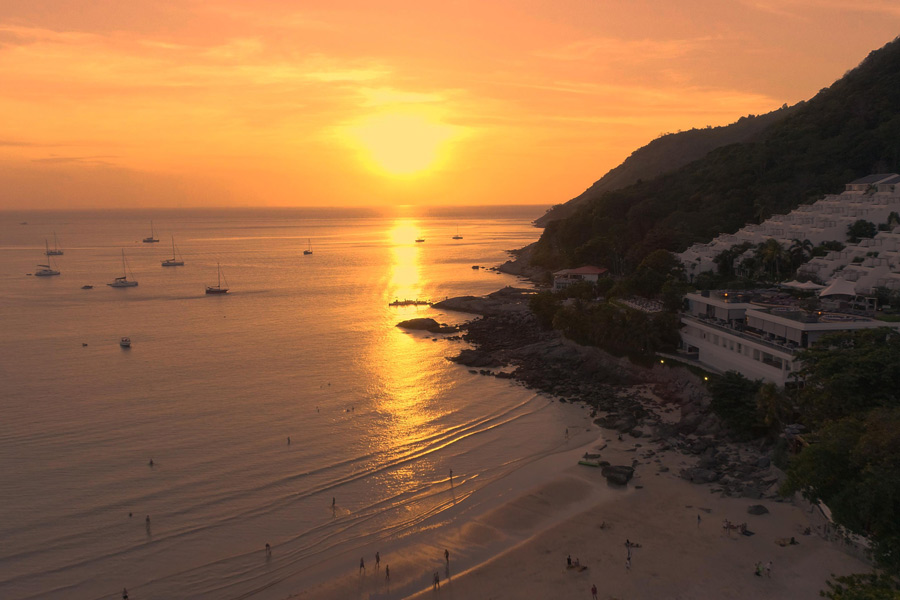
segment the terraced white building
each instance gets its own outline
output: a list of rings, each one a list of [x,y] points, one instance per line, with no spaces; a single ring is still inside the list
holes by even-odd
[[[891,212],[900,213],[900,174],[876,174],[848,183],[844,192],[827,196],[811,205],[803,205],[786,215],[777,215],[758,225],[748,225],[733,234],[722,234],[706,244],[695,244],[679,256],[690,279],[702,272],[716,269],[714,258],[722,252],[745,242],[757,245],[773,238],[787,248],[796,240],[810,240],[814,246],[831,240],[846,243],[848,227],[860,219],[877,224],[886,223]],[[839,252],[831,252],[827,256],[813,259],[801,268],[799,274],[823,284],[828,284],[839,278],[855,283],[856,294],[870,294],[875,287],[900,288],[900,227],[891,231],[880,232],[872,239],[866,239]]]

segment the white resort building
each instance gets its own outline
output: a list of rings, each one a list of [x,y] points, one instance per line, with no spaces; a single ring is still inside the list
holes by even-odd
[[[888,323],[863,316],[823,310],[811,312],[803,310],[794,299],[784,293],[766,290],[757,292],[706,292],[690,293],[685,296],[686,307],[681,319],[683,326],[681,330],[682,350],[704,367],[714,372],[738,371],[750,379],[760,379],[782,386],[790,382],[792,373],[799,369],[794,355],[828,333],[888,326],[900,329],[900,323]]]
[[[607,268],[602,268],[594,266],[584,266],[574,269],[566,269],[559,271],[553,273],[553,284],[552,289],[554,292],[562,290],[574,284],[586,281],[592,283],[596,283],[601,276],[605,276],[608,272]]]
[[[695,244],[679,256],[690,279],[703,272],[716,269],[714,258],[722,252],[745,242],[757,245],[773,238],[787,248],[796,240],[808,240],[815,245],[830,241],[838,241],[846,244],[848,227],[861,219],[878,225],[886,223],[892,212],[900,213],[900,174],[879,174],[862,178],[847,184],[844,192],[827,196],[813,204],[801,206],[786,215],[777,215],[758,225],[748,225],[733,234],[722,234],[706,244]],[[844,250],[831,252],[827,256],[811,259],[797,274],[822,284],[829,284],[840,278],[853,283],[856,293],[862,295],[871,294],[875,287],[884,287],[895,290],[900,289],[900,228],[893,231],[880,231],[873,239],[863,239],[859,244],[846,246]]]

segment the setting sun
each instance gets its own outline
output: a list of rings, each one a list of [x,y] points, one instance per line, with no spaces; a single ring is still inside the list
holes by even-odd
[[[434,166],[445,151],[449,141],[457,135],[456,128],[417,114],[388,113],[375,115],[365,118],[349,129],[348,133],[354,143],[360,146],[371,166],[381,172],[396,176],[413,175]]]

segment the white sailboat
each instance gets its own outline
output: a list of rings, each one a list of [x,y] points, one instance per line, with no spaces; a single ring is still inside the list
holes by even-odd
[[[308,239],[308,249],[304,250],[303,253],[305,255],[310,255],[313,253],[311,249],[311,239]]]
[[[456,240],[460,240],[464,238],[459,233],[459,228],[457,224],[457,231],[456,235],[452,236],[452,239]]]
[[[48,247],[45,253],[48,256],[58,256],[64,254],[63,250],[59,249],[58,240],[56,233],[54,231],[54,249],[51,251]]]
[[[56,270],[52,268],[51,264],[38,264],[39,269],[33,275],[40,277],[53,276],[60,275],[60,271]],[[48,256],[48,263],[52,263],[49,257],[51,256],[47,240],[45,240],[45,255]]]
[[[176,248],[174,242],[174,236],[172,236],[172,247],[173,257],[162,262],[161,265],[165,267],[176,266],[184,266],[184,260],[176,257]]]
[[[154,237],[153,223],[151,219],[150,223],[151,227],[151,234],[149,237],[142,239],[143,243],[158,243],[159,239]]]
[[[111,283],[107,283],[108,286],[118,288],[134,287],[138,285],[137,281],[133,279],[128,279],[128,270],[124,252],[122,249],[122,254],[123,276],[114,278],[116,279]]]
[[[219,263],[217,263],[217,286],[207,286],[206,290],[206,294],[226,294],[228,291],[228,287],[223,287],[222,284],[224,277],[221,272],[221,269]],[[225,281],[225,286],[227,286],[227,281]]]

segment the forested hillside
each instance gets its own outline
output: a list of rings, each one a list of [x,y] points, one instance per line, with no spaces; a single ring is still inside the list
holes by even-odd
[[[532,264],[550,268],[583,264],[605,265],[619,272],[629,272],[654,250],[682,251],[693,242],[706,241],[723,232],[733,232],[749,222],[757,222],[843,189],[844,183],[874,172],[900,172],[900,38],[871,53],[859,66],[761,133],[756,140],[719,147],[702,158],[671,172],[589,199],[572,216],[548,224],[532,255]]]

